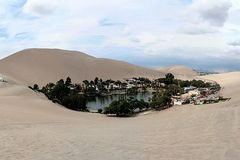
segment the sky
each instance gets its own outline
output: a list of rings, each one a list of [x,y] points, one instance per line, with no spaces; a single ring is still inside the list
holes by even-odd
[[[56,48],[81,51],[94,56],[122,60],[139,65],[154,68],[171,65],[179,64],[186,65],[195,69],[222,72],[240,70],[240,0],[121,0],[117,1],[109,0],[48,0],[0,0],[0,59],[21,50],[28,48]]]

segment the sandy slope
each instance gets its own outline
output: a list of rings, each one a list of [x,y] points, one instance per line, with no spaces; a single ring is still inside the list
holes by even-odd
[[[166,74],[166,73],[170,73],[175,74],[173,75],[177,78],[184,79],[192,79],[194,77],[199,75],[196,71],[192,70],[192,69],[182,65],[176,65],[168,67],[157,69],[160,71]]]
[[[161,72],[129,64],[129,63],[107,59],[96,58],[80,52],[70,51],[55,49],[28,49],[17,53],[10,56],[0,61],[0,73],[13,77],[17,79],[25,84],[32,85],[35,83],[42,85],[44,85],[49,82],[55,82],[60,79],[69,76],[76,82],[82,82],[82,80],[88,79],[93,80],[97,76],[104,79],[110,78],[114,79],[131,78],[134,76],[155,77],[162,76]]]
[[[104,116],[96,114],[80,113],[67,110],[48,101],[43,97],[38,95],[27,88],[16,83],[4,84],[0,90],[0,158],[6,160],[28,160],[32,159],[37,160],[64,160],[68,159],[75,160],[90,160],[94,159],[101,160],[129,159],[142,160],[211,160],[235,160],[240,159],[240,98],[240,72],[206,76],[204,78],[218,81],[224,86],[223,95],[230,96],[233,98],[231,101],[212,105],[200,106],[191,106],[175,107],[168,110],[143,116],[139,116],[134,118],[108,118]]]

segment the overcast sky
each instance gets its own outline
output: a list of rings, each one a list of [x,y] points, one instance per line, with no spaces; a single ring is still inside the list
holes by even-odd
[[[159,67],[167,65],[180,64],[184,64],[197,69],[220,71],[240,70],[240,0],[120,0],[118,1],[112,0],[27,0],[0,0],[0,57],[4,57],[17,51],[27,48],[57,48],[82,51],[94,56],[124,60],[136,64],[149,67]]]

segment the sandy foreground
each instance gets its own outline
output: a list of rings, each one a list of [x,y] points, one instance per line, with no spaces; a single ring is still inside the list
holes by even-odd
[[[1,84],[0,93],[0,159],[7,160],[68,160],[90,160],[94,159],[101,160],[127,160],[125,159],[143,160],[236,160],[240,159],[240,76],[240,72],[217,75],[205,76],[204,78],[218,81],[224,87],[222,94],[226,97],[232,97],[231,101],[212,105],[196,106],[189,105],[180,107],[174,107],[165,111],[153,113],[132,118],[109,118],[99,114],[81,113],[68,110],[49,102],[45,97],[34,93],[26,87],[16,84]]]

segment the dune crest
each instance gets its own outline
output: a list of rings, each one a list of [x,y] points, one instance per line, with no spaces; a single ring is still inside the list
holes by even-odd
[[[173,75],[177,78],[184,79],[191,79],[197,76],[199,76],[199,74],[195,71],[194,70],[183,65],[174,65],[172,66],[166,67],[158,69],[160,71],[164,73],[170,73],[175,74]]]

